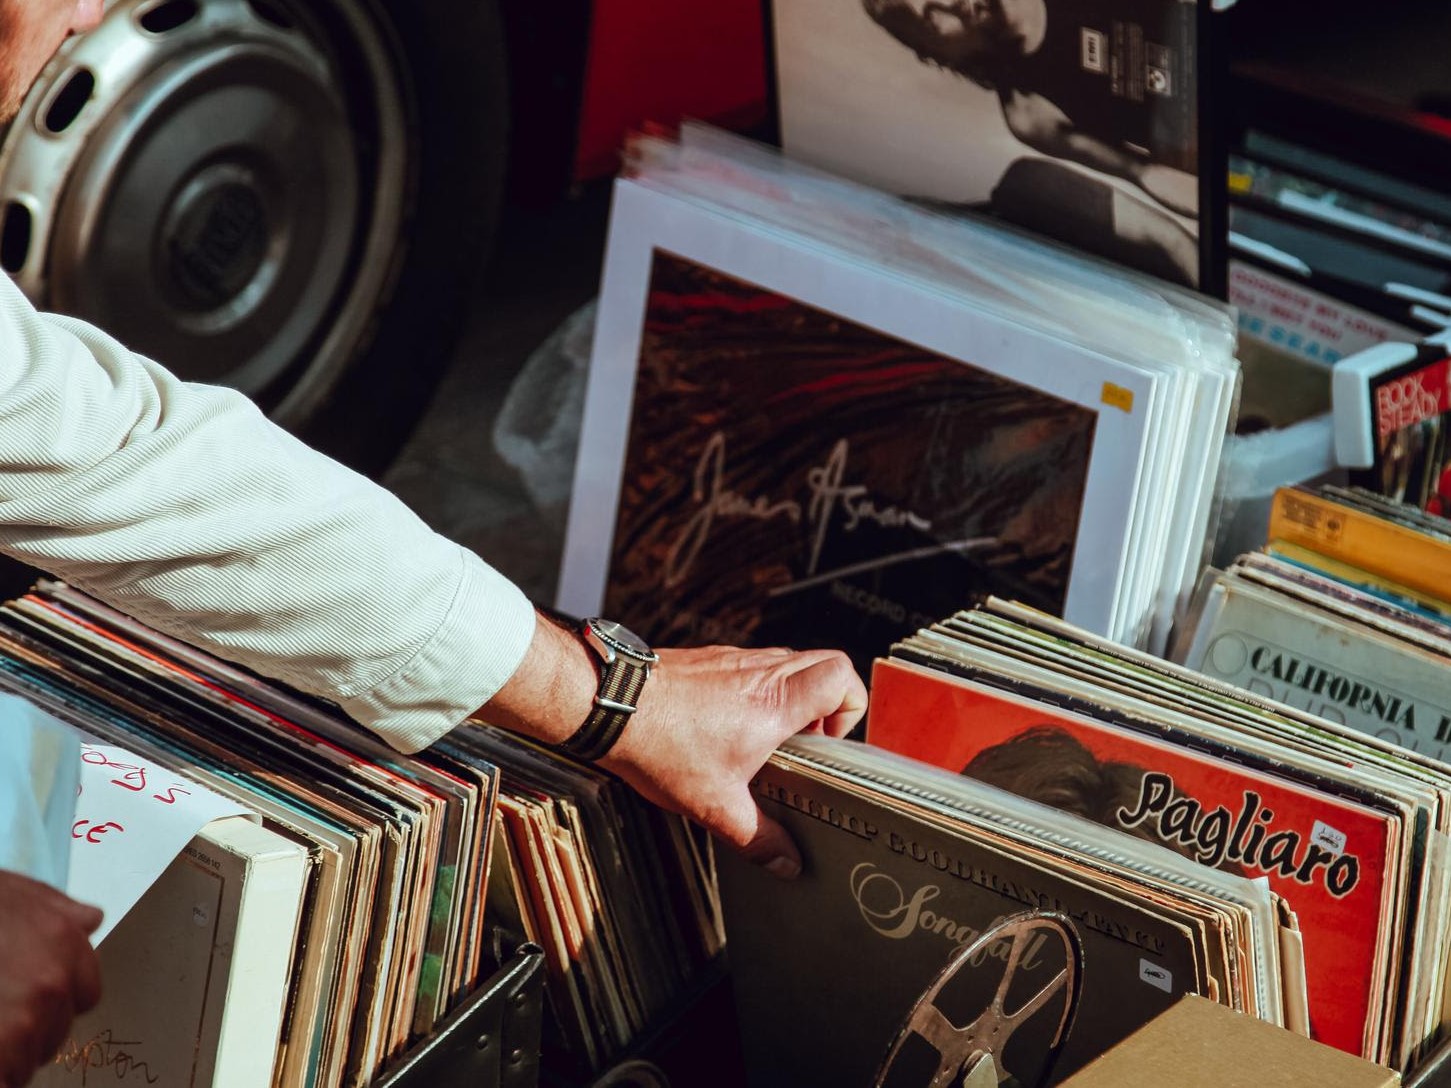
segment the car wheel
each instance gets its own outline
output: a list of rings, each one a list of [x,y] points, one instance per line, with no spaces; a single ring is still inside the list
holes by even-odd
[[[31,92],[0,147],[0,264],[38,306],[84,318],[188,379],[234,386],[255,399],[277,422],[365,472],[382,472],[428,402],[463,318],[470,279],[482,262],[502,191],[506,140],[507,83],[498,13],[492,0],[112,0],[99,27],[69,40]]]

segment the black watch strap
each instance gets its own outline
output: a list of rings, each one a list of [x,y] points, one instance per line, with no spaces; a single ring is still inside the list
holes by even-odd
[[[580,760],[592,762],[604,757],[616,744],[633,714],[634,709],[649,673],[648,666],[618,663],[607,667],[592,710],[581,727],[559,746],[562,751]]]

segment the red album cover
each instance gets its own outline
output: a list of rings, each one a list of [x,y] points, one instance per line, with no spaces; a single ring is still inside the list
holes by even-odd
[[[1350,482],[1441,516],[1451,515],[1451,452],[1447,439],[1451,426],[1451,362],[1443,346],[1428,344],[1421,346],[1412,362],[1370,379],[1375,456],[1372,469],[1352,471]]]
[[[1378,935],[1391,913],[1386,903],[1397,835],[1387,814],[1133,731],[977,685],[968,680],[902,662],[881,660],[874,665],[867,742],[963,774],[1167,847],[1200,862],[1253,878],[1264,876],[1297,914],[1303,937],[1312,1037],[1339,1049],[1366,1057],[1373,1028],[1371,1002]]]

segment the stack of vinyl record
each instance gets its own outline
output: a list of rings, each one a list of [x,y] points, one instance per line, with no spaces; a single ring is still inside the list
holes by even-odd
[[[63,585],[49,583],[0,609],[0,688],[19,694],[79,729],[89,741],[85,754],[122,788],[165,802],[207,789],[249,814],[210,822],[105,937],[99,948],[107,990],[102,1005],[78,1020],[59,1060],[36,1081],[56,1088],[115,1064],[179,1083],[312,1086],[364,1085],[433,1027],[526,939],[545,949],[552,1055],[564,1067],[595,1070],[670,1011],[720,949],[721,927],[711,876],[710,845],[680,819],[660,813],[610,777],[486,725],[465,725],[419,756],[403,757],[330,709],[219,662]],[[113,878],[103,835],[72,858],[100,882]],[[147,833],[118,819],[105,831],[114,836]]]
[[[503,767],[499,830],[506,846],[489,902],[493,922],[545,948],[549,973],[548,996],[569,1062],[551,1054],[553,1067],[586,1072],[598,1070],[644,1035],[672,1018],[683,998],[697,992],[725,941],[715,883],[713,845],[699,829],[646,803],[615,778],[499,730],[464,727],[439,745],[445,751],[469,751]]]
[[[844,647],[863,669],[897,637],[990,593],[1021,599],[1115,639],[1161,646],[1174,613],[1192,591],[1212,515],[1214,482],[1237,386],[1233,321],[1228,309],[1149,278],[985,223],[944,216],[795,164],[742,141],[690,127],[679,144],[643,138],[634,149],[633,174],[617,187],[559,594],[562,609],[617,616],[656,644],[719,642]]]
[[[1306,982],[1304,1010],[1313,1039],[1404,1071],[1422,1058],[1446,1022],[1448,909],[1446,866],[1451,767],[1339,724],[1257,697],[1185,668],[1112,644],[1021,606],[992,602],[984,609],[960,614],[902,642],[876,668],[867,740],[1046,803],[1136,837],[1152,855],[1172,850],[1210,869],[1264,880],[1295,914]]]
[[[1281,489],[1273,501],[1269,543],[1262,552],[1242,555],[1224,572],[1209,570],[1175,647],[1175,658],[1227,682],[1304,709],[1440,762],[1451,758],[1451,598],[1451,521],[1373,493],[1329,485],[1316,489]]]
[[[751,1085],[812,1084],[957,1085],[989,1053],[1004,1084],[1055,1084],[1191,993],[1204,994],[1279,1025],[1303,1018],[1303,979],[1293,956],[1294,920],[1269,884],[1207,866],[1124,833],[935,767],[859,743],[808,735],[785,744],[752,784],[762,808],[785,824],[802,848],[806,866],[800,879],[786,886],[734,859],[720,859],[734,986]]]

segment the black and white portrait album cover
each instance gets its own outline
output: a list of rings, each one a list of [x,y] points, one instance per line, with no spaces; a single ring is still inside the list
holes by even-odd
[[[900,195],[941,206],[990,214],[1070,245],[1183,285],[1224,293],[1225,156],[1206,118],[1218,80],[1210,42],[1218,19],[1201,0],[771,0],[777,103],[782,144],[788,154]]]

